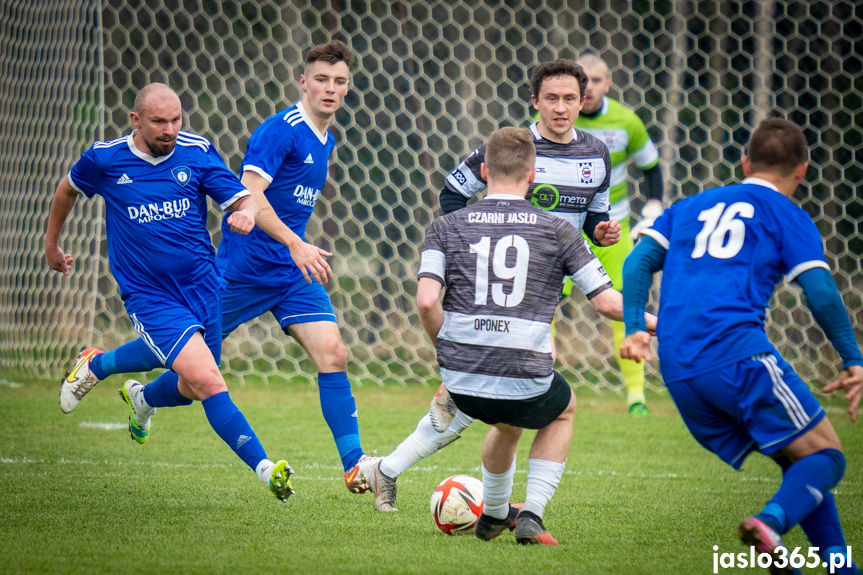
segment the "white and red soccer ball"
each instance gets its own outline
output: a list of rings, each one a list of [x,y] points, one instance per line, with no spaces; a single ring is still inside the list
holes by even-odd
[[[432,495],[430,503],[430,509],[437,527],[447,535],[472,534],[476,523],[483,511],[483,488],[480,480],[468,475],[455,475],[444,480],[437,486]]]

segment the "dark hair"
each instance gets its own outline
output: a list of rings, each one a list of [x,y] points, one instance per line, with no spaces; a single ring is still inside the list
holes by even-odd
[[[506,127],[494,132],[490,136],[485,155],[485,163],[489,180],[506,181],[521,181],[535,165],[536,150],[533,137],[529,129],[525,128]]]
[[[530,83],[531,94],[534,98],[538,99],[542,82],[547,78],[562,76],[572,76],[577,80],[579,87],[580,99],[583,99],[588,82],[588,78],[582,67],[573,60],[563,59],[542,63],[534,67]]]
[[[323,61],[331,64],[335,64],[339,62],[345,62],[349,68],[352,60],[352,53],[349,47],[343,42],[339,40],[333,40],[323,44],[315,45],[307,52],[305,62],[307,66],[317,61]]]
[[[796,124],[781,118],[773,118],[762,121],[750,138],[747,154],[749,158],[752,173],[763,172],[770,172],[785,176],[789,175],[800,165],[808,161],[808,146],[803,132]]]

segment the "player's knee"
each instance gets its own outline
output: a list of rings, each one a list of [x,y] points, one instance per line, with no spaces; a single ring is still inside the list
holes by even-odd
[[[202,401],[207,398],[227,390],[227,387],[223,377],[218,370],[207,370],[187,376],[185,379],[188,386],[197,399]]]
[[[834,485],[840,481],[844,475],[847,463],[845,456],[841,450],[831,448],[822,450],[819,453],[829,459],[830,463],[830,470],[834,480]]]
[[[347,352],[346,347],[340,337],[334,337],[325,342],[322,348],[322,356],[320,370],[326,372],[337,372],[346,371],[347,365]]]

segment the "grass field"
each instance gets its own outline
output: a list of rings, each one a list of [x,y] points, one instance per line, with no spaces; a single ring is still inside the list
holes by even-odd
[[[446,537],[434,527],[427,504],[435,485],[450,474],[466,473],[479,477],[479,447],[486,429],[477,423],[460,440],[399,478],[398,513],[374,512],[372,495],[351,495],[344,487],[335,447],[319,410],[316,388],[307,384],[246,386],[231,392],[273,458],[288,458],[295,470],[295,496],[282,505],[211,431],[200,405],[162,410],[155,416],[150,441],[142,446],[131,441],[125,429],[126,408],[116,392],[123,380],[117,375],[98,386],[72,415],[59,412],[56,384],[0,382],[0,573],[473,573],[696,574],[713,572],[714,544],[720,553],[744,550],[735,536],[735,524],[761,507],[778,485],[779,469],[760,455],[752,456],[741,472],[735,472],[698,446],[688,434],[667,396],[649,396],[652,416],[635,420],[624,413],[622,398],[580,388],[573,446],[560,488],[546,511],[546,524],[561,544],[558,548],[518,547],[509,533],[488,544],[473,537]],[[356,391],[364,447],[387,453],[412,431],[429,403],[431,388],[364,387]],[[850,545],[863,545],[863,432],[848,422],[841,400],[824,401],[848,454],[848,472],[835,492]],[[524,498],[527,452],[532,435],[526,434],[519,449],[513,500]],[[786,536],[788,547],[807,546],[799,527]],[[719,569],[723,573],[758,572],[754,570]]]

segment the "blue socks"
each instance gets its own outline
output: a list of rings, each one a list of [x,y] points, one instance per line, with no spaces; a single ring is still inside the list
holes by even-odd
[[[111,375],[123,373],[145,372],[164,366],[142,339],[138,338],[115,349],[93,357],[90,362],[90,368],[92,372],[100,381]]]
[[[814,520],[806,521],[814,513],[819,523],[832,523],[831,514],[834,518],[836,528],[841,537],[841,527],[830,490],[840,481],[845,471],[846,461],[842,452],[834,449],[825,449],[803,458],[793,463],[784,458],[777,459],[777,463],[783,468],[783,478],[780,488],[757,517],[775,528],[778,533],[783,534],[799,523],[809,525],[814,524]],[[845,544],[843,539],[833,542],[824,541],[824,545],[817,545],[822,549],[830,546]],[[832,538],[836,531],[828,528],[822,532]],[[832,505],[834,512],[830,513],[828,508]],[[826,503],[824,511],[819,508]],[[818,544],[810,539],[813,546]]]
[[[205,399],[201,402],[209,422],[213,429],[242,460],[254,471],[259,463],[266,458],[266,454],[260,442],[245,417],[230,398],[228,391],[224,391]]]
[[[193,400],[187,398],[180,394],[178,387],[178,374],[170,370],[163,373],[154,381],[146,385],[143,392],[145,401],[152,407],[170,407],[191,405]]]
[[[363,455],[360,443],[356,404],[351,392],[350,383],[345,372],[318,373],[318,383],[322,413],[332,433],[345,471],[351,470]]]

